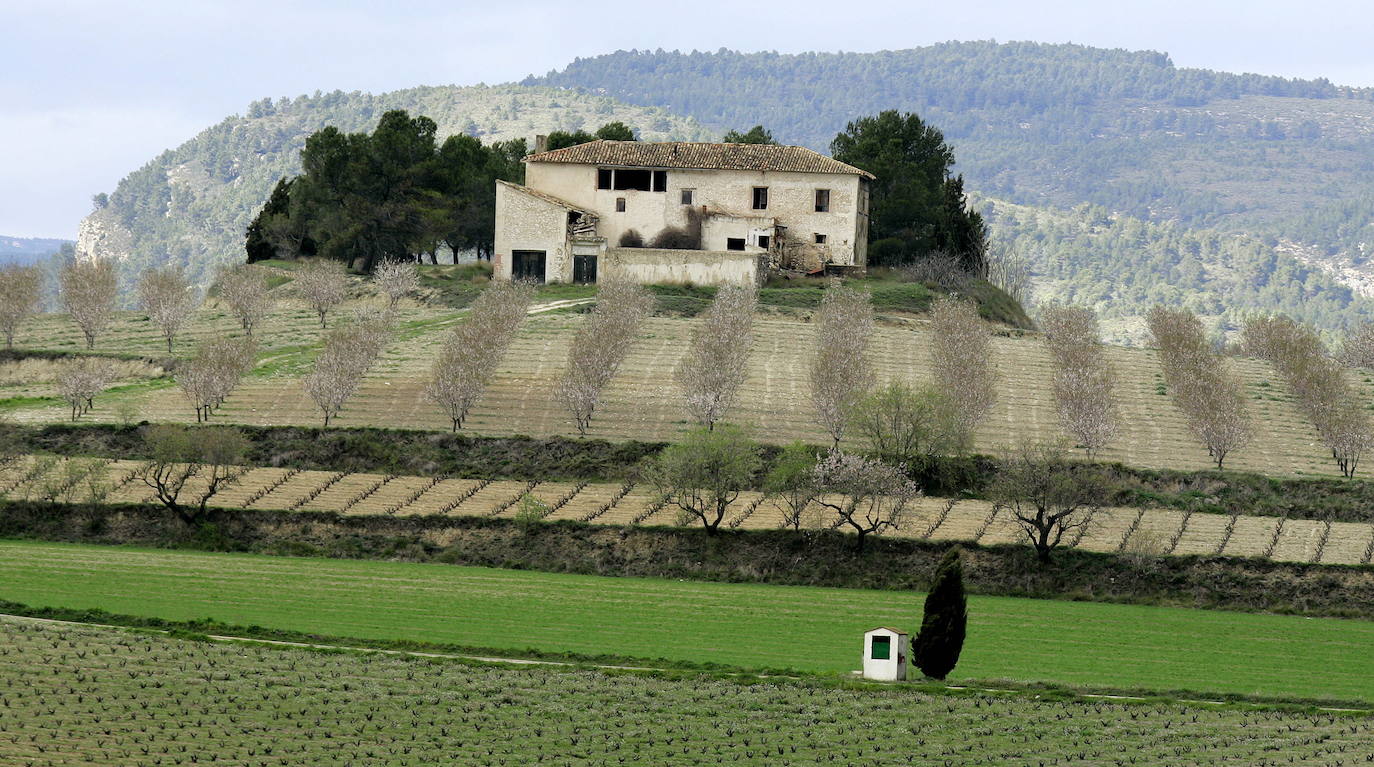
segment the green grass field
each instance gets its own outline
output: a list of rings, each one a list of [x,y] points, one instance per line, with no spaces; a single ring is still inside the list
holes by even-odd
[[[524,648],[841,673],[857,667],[861,632],[878,624],[916,628],[923,595],[852,590],[606,578],[420,564],[287,558],[4,541],[0,546],[0,598],[38,606],[103,609],[115,613],[179,620],[210,618],[225,622],[364,639],[425,641],[520,651]],[[973,597],[970,636],[955,678],[1042,681],[1093,687],[1199,691],[1280,697],[1374,701],[1374,622],[1020,599]]]
[[[1039,699],[1028,696],[930,694],[911,687],[872,685],[846,688],[778,680],[750,685],[697,676],[678,678],[538,668],[478,667],[446,661],[183,641],[113,629],[49,625],[0,619],[0,696],[7,714],[0,717],[0,763],[7,765],[135,765],[214,764],[261,767],[482,765],[770,765],[1104,765],[1351,765],[1374,759],[1374,720],[1362,716],[1155,703]]]

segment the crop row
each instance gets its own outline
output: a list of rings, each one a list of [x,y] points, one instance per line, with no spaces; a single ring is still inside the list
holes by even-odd
[[[23,715],[0,717],[0,762],[16,765],[311,765],[739,764],[744,765],[860,764],[1095,765],[1360,765],[1374,759],[1374,719],[1292,711],[1192,707],[1166,703],[1083,702],[1015,696],[930,694],[896,686],[853,690],[784,680],[750,685],[707,678],[676,679],[580,670],[467,666],[448,661],[380,655],[322,654],[290,649],[191,642],[109,629],[0,620],[0,707]]]
[[[563,315],[529,317],[463,429],[478,434],[543,436],[574,433],[573,423],[553,397],[550,383],[560,375],[579,317]],[[668,382],[681,359],[695,320],[652,318],[607,390],[591,426],[590,436],[612,439],[672,440],[682,433],[686,420],[682,402]],[[814,331],[810,324],[784,319],[759,319],[745,384],[728,420],[748,426],[764,441],[780,443],[796,439],[823,442],[808,398],[806,345]],[[1119,381],[1114,397],[1122,418],[1121,435],[1100,457],[1143,467],[1204,468],[1210,465],[1207,453],[1190,435],[1186,422],[1166,392],[1154,351],[1111,347],[1106,351]],[[1053,363],[1036,337],[996,337],[992,343],[1000,378],[997,403],[975,439],[978,450],[994,454],[1027,438],[1054,438],[1060,433],[1049,382]],[[1318,439],[1268,366],[1256,360],[1235,360],[1257,431],[1255,441],[1227,461],[1232,468],[1271,474],[1333,473],[1329,457],[1316,447]],[[431,333],[395,340],[339,417],[338,425],[441,429],[449,425],[438,408],[424,398],[424,390],[437,347]],[[217,420],[255,424],[315,425],[320,417],[295,374],[248,379],[220,409]],[[921,325],[877,328],[870,352],[880,380],[926,381],[929,374],[928,335]],[[175,396],[158,392],[130,394],[142,419],[188,422],[192,412]],[[56,407],[19,413],[24,420],[61,420],[63,413]],[[1370,382],[1354,380],[1363,397],[1371,395]],[[91,415],[98,419],[115,417],[112,408]]]
[[[364,516],[383,515],[402,516],[455,515],[515,518],[526,496],[541,501],[545,521],[571,520],[613,525],[680,524],[676,509],[648,485],[591,483],[498,481],[244,467],[235,471],[235,480],[212,499],[211,505],[224,508],[321,511]],[[1166,509],[1106,508],[1095,511],[1087,527],[1065,542],[1090,551],[1142,555],[1219,555],[1329,564],[1369,564],[1374,556],[1374,525],[1261,516],[1192,513]],[[26,458],[0,471],[0,497],[86,502],[90,491],[83,479],[98,470],[106,479],[108,491],[99,502],[151,503],[153,491],[134,475],[137,462]],[[893,535],[939,541],[964,541],[990,545],[1024,543],[1026,538],[1010,514],[984,501],[920,498]],[[725,519],[726,529],[770,529],[782,527],[785,514],[777,501],[757,492],[742,493]],[[817,506],[804,516],[807,527],[836,529],[838,518]],[[206,491],[204,481],[194,477],[183,492],[183,499],[194,501]]]

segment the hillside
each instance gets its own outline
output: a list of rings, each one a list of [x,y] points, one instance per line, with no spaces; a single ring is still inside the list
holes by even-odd
[[[575,425],[554,396],[551,383],[561,374],[581,318],[576,309],[537,314],[527,319],[482,398],[465,423],[463,432],[480,435],[573,436]],[[806,383],[808,356],[797,351],[810,343],[814,329],[806,308],[769,307],[757,322],[746,381],[730,420],[749,427],[761,441],[779,444],[798,439],[820,444],[828,439],[816,422]],[[607,391],[587,434],[596,439],[658,441],[676,440],[689,426],[677,387],[664,384],[681,360],[697,319],[661,315],[649,320]],[[336,425],[447,431],[449,422],[423,394],[439,349],[434,340],[462,317],[455,309],[411,304],[404,309],[397,334],[336,421]],[[321,414],[301,385],[323,337],[313,314],[295,299],[285,298],[268,324],[258,368],[241,383],[216,416],[221,422],[281,426],[319,426]],[[1122,436],[1101,453],[1101,459],[1143,468],[1197,470],[1212,465],[1162,386],[1161,370],[1153,351],[1109,346],[1108,354],[1119,380],[1114,396],[1122,418]],[[1061,434],[1050,381],[1053,362],[1038,335],[1000,326],[992,343],[999,374],[998,401],[976,435],[976,450],[995,455],[1027,439],[1055,439]],[[1227,460],[1233,469],[1282,476],[1336,473],[1317,436],[1267,364],[1248,359],[1236,361],[1258,432],[1252,445]],[[170,379],[125,378],[83,421],[192,421],[195,415]],[[880,381],[899,380],[918,385],[929,380],[929,336],[922,319],[903,314],[886,320],[875,332],[870,352]],[[50,382],[0,387],[0,407],[21,424],[69,420],[69,409],[54,397]],[[141,313],[123,312],[98,347],[100,352],[158,360],[166,349],[157,331]],[[31,351],[71,353],[80,349],[80,333],[66,316],[48,314],[25,325],[16,344]],[[236,334],[235,320],[211,303],[178,337],[178,355],[188,355],[202,339]],[[568,286],[546,290],[547,299],[568,297]],[[1369,396],[1373,383],[1352,381],[1362,396]]]
[[[781,138],[821,149],[853,118],[886,109],[913,110],[940,128],[958,149],[959,167],[977,191],[1023,203],[1069,207],[1087,201],[1142,218],[1196,224],[1275,222],[1304,212],[1315,201],[1332,202],[1374,187],[1367,174],[1374,161],[1374,90],[1340,88],[1330,83],[1176,68],[1165,54],[1030,43],[967,42],[874,53],[780,54],[625,52],[576,61],[563,70],[524,82],[601,92],[628,102],[663,106],[722,130],[761,121]],[[1337,188],[1337,179],[1350,179],[1355,186]]]
[[[1218,335],[1229,336],[1238,331],[1245,316],[1257,311],[1281,312],[1330,331],[1360,321],[1374,320],[1374,303],[1327,271],[1298,256],[1298,252],[1271,238],[1214,229],[1192,229],[1173,222],[1151,222],[1110,212],[1099,206],[1084,204],[1069,210],[1023,206],[986,198],[975,198],[975,204],[1006,248],[1027,262],[1032,272],[1033,302],[1060,302],[1090,306],[1099,314],[1105,338],[1118,344],[1147,344],[1149,340],[1143,317],[1153,304],[1187,307],[1200,315]]]
[[[708,134],[692,121],[670,115],[660,109],[626,106],[604,96],[572,94],[551,89],[514,86],[420,87],[378,95],[340,92],[253,103],[246,114],[232,116],[124,177],[102,206],[82,222],[78,240],[78,252],[118,258],[126,277],[148,266],[169,261],[185,265],[193,279],[206,284],[218,266],[242,260],[243,231],[278,179],[299,172],[299,153],[308,135],[328,124],[349,132],[371,130],[384,111],[398,108],[428,116],[438,124],[440,139],[462,131],[489,141],[533,137],[536,133],[594,127],[612,121],[624,121],[648,140],[703,139]]]
[[[940,128],[956,150],[958,166],[974,192],[1022,205],[1071,209],[1086,202],[1143,221],[1250,234],[1288,241],[1290,252],[1352,284],[1367,284],[1374,267],[1366,266],[1374,246],[1374,90],[1342,88],[1323,80],[1303,81],[1175,67],[1166,54],[1031,43],[968,42],[897,51],[828,54],[625,52],[575,61],[565,69],[523,82],[605,94],[632,103],[666,107],[721,131],[762,122],[782,141],[802,143],[822,151],[851,118],[893,108],[915,111]],[[1173,286],[1190,292],[1198,285],[1185,281]]]
[[[58,252],[64,244],[70,244],[69,240],[45,238],[23,238],[0,235],[0,265],[11,263],[28,264],[42,260]]]

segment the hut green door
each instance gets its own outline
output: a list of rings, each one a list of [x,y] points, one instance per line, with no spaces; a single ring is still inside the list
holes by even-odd
[[[597,280],[597,255],[573,255],[573,283],[578,284],[594,284]]]

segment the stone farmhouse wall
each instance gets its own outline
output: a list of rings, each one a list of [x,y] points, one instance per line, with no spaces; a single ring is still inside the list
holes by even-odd
[[[787,238],[820,259],[846,265],[866,266],[867,189],[855,175],[767,171],[668,169],[665,191],[617,190],[597,189],[597,166],[570,163],[528,162],[525,185],[599,214],[598,233],[614,248],[626,231],[634,229],[647,245],[664,229],[688,227],[688,208],[704,211],[702,251],[727,251],[727,238],[746,238],[746,252],[763,252],[756,238],[769,218],[786,227]],[[768,209],[752,209],[753,187],[768,187]],[[815,212],[815,192],[820,188],[830,190],[829,212]],[[692,190],[692,205],[683,205],[682,191]],[[815,243],[817,233],[826,236],[823,246]],[[617,211],[617,199],[625,200],[625,211]]]
[[[718,251],[634,248],[608,248],[601,257],[601,275],[644,283],[664,283],[712,285],[728,284],[743,285],[761,285],[766,276],[768,263],[766,254],[735,251]]]

